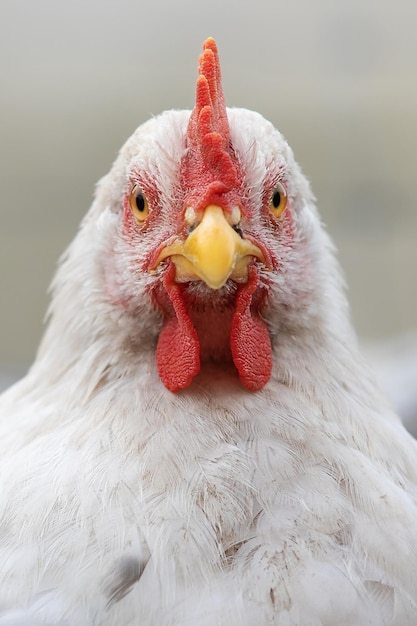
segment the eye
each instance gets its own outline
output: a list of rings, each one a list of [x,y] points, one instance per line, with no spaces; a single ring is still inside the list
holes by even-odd
[[[269,208],[272,214],[275,218],[279,218],[283,213],[286,207],[287,203],[287,195],[286,191],[284,187],[281,183],[277,183],[271,194]]]
[[[147,199],[144,193],[140,187],[137,184],[132,190],[130,196],[130,206],[133,214],[138,222],[143,222],[147,217],[149,213],[149,207]]]

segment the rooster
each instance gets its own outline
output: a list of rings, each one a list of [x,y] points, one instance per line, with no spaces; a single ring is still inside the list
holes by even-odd
[[[99,182],[92,206],[61,263],[55,278],[48,326],[30,373],[1,396],[0,625],[10,626],[223,626],[312,626],[415,625],[417,621],[417,446],[385,401],[358,350],[335,252],[318,216],[310,188],[282,135],[257,112],[225,107],[216,43],[208,38],[200,58],[194,110],[165,112],[141,125],[123,147],[109,174]]]

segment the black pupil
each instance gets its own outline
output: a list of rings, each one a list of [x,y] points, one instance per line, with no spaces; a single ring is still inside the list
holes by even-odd
[[[278,208],[281,202],[281,195],[279,191],[277,190],[276,189],[273,193],[272,198],[272,204],[274,208]]]
[[[145,209],[145,199],[143,194],[142,193],[138,193],[136,197],[136,205],[139,212],[143,212]]]

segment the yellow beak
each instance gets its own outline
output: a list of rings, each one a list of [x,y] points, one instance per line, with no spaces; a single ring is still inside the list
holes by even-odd
[[[190,234],[185,241],[178,240],[163,249],[157,259],[153,269],[164,259],[170,257],[176,267],[176,281],[181,282],[187,282],[191,280],[202,279],[211,289],[220,289],[231,278],[239,283],[247,280],[247,267],[252,257],[256,257],[265,262],[262,252],[258,247],[238,234],[227,220],[221,207],[214,205],[209,205],[205,210],[201,221],[198,225]]]

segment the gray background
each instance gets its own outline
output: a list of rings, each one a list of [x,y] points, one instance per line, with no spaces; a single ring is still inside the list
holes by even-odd
[[[250,2],[178,0],[174,2],[119,0],[110,3],[103,0],[0,0],[1,125],[0,156],[0,372],[18,373],[32,361],[42,330],[42,321],[48,300],[46,293],[57,259],[74,234],[81,217],[89,207],[96,180],[108,170],[121,144],[142,121],[166,108],[192,108],[198,55],[205,37],[215,36],[220,52],[227,104],[259,110],[285,134],[313,185],[320,211],[339,249],[349,285],[353,317],[360,335],[366,342],[379,340],[416,329],[417,212],[416,208],[417,128],[417,1],[364,0],[260,0]]]

